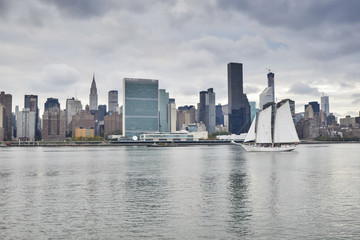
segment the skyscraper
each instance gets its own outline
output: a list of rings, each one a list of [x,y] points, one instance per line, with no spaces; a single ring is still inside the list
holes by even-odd
[[[167,104],[168,106],[169,100],[169,93],[164,90],[166,89],[159,89],[159,131],[162,132],[169,132],[168,123]]]
[[[268,87],[271,87],[272,89],[272,102],[275,102],[275,90],[274,77],[274,73],[269,70],[269,73],[267,74],[268,82]]]
[[[199,122],[201,122],[205,124],[206,120],[206,99],[207,91],[201,91],[199,94],[199,102],[198,106],[199,116]]]
[[[104,136],[106,137],[111,134],[120,134],[122,131],[122,115],[117,112],[113,112],[110,114],[105,116],[104,119]]]
[[[250,125],[250,106],[246,94],[243,93],[243,69],[241,63],[230,63],[227,65],[228,69],[228,94],[229,116],[229,132],[236,134],[244,133],[248,132]]]
[[[207,132],[211,133],[215,132],[216,118],[215,98],[215,94],[213,90],[213,88],[210,88],[206,91],[201,91],[200,94],[200,105],[199,103],[200,109],[199,108],[200,116],[200,121],[202,121],[206,126]]]
[[[105,105],[99,105],[98,108],[98,115],[97,119],[94,119],[100,121],[104,121],[104,118],[106,114],[107,110],[107,106]]]
[[[71,128],[69,128],[69,124],[70,124],[72,120],[72,116],[78,113],[82,110],[82,105],[80,100],[76,100],[75,98],[71,98],[66,100],[66,129],[68,133],[71,131]]]
[[[17,138],[24,141],[32,141],[35,139],[36,127],[36,111],[31,111],[30,108],[24,108],[23,111],[19,111],[17,114]]]
[[[268,103],[273,103],[275,102],[274,79],[274,73],[270,72],[267,74],[268,82],[268,86],[263,91],[260,95],[259,103],[260,107],[259,105],[260,110],[263,110],[264,106]]]
[[[130,137],[138,137],[143,133],[159,132],[159,109],[158,100],[159,102],[158,80],[144,79],[124,78],[123,83],[123,136]]]
[[[6,113],[4,105],[0,103],[0,141],[3,141],[4,139],[5,129],[4,127],[5,123],[7,120],[5,116],[6,116]]]
[[[329,109],[329,97],[327,96],[322,96],[321,99],[321,109],[324,113],[326,118],[328,116],[330,112]]]
[[[35,112],[35,138],[36,140],[40,140],[41,138],[41,126],[39,114],[38,101],[38,96],[36,95],[25,95],[24,108],[28,109],[33,112]]]
[[[223,105],[219,104],[217,105],[216,106],[216,125],[224,125],[224,116],[222,106]]]
[[[47,100],[44,105],[44,111],[48,110],[48,109],[56,107],[60,108],[60,104],[57,98],[47,98]]]
[[[3,121],[4,140],[11,140],[12,136],[12,120],[11,122],[12,114],[12,95],[10,94],[5,94],[5,92],[3,90],[0,94],[0,102],[3,106],[3,111],[4,117],[3,115],[4,123]]]
[[[93,110],[97,110],[98,108],[98,98],[96,85],[95,81],[95,77],[93,74],[93,80],[91,85],[89,98],[90,100],[89,104],[90,110],[90,111]]]
[[[305,111],[309,104],[310,106],[311,104],[314,114],[319,114],[320,110],[320,107],[318,102],[316,101],[312,101],[314,102],[309,102],[306,106],[305,104],[304,110],[305,108]]]
[[[186,106],[182,106],[178,107],[177,115],[176,120],[176,125],[177,125],[176,129],[179,130],[183,130],[187,125],[195,123],[195,118],[196,110],[194,106],[192,105],[188,106],[187,104]]]
[[[59,107],[55,105],[54,107],[51,107],[45,110],[42,118],[43,124],[42,139],[45,140],[64,140],[66,137],[66,115],[65,111],[61,111]]]
[[[171,133],[174,132],[176,132],[177,114],[176,103],[175,104],[175,99],[171,98],[170,100],[169,98],[168,109],[168,128]]]
[[[119,107],[118,100],[118,91],[116,90],[112,90],[108,92],[108,110],[110,113],[113,112],[117,112]]]

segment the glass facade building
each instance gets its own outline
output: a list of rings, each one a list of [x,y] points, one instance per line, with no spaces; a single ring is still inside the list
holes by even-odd
[[[159,97],[158,80],[144,79],[125,78],[123,81],[123,136],[131,138],[135,136],[139,138],[141,134],[146,133],[159,132]]]
[[[256,107],[256,102],[252,102],[254,101],[250,102],[249,101],[251,112],[251,122],[252,122],[256,115],[259,109],[257,108]]]
[[[330,112],[329,107],[329,96],[322,96],[321,99],[321,109],[325,114],[326,118],[328,116]]]
[[[247,133],[251,124],[250,105],[248,100],[246,94],[243,93],[243,67],[241,63],[228,63],[228,102],[229,132],[234,134]]]

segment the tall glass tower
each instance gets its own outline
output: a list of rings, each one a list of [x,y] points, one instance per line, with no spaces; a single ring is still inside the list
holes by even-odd
[[[144,133],[159,132],[159,97],[158,80],[147,79],[143,79],[125,78],[123,81],[123,136],[133,138],[134,136],[138,137]]]
[[[329,111],[329,97],[327,96],[322,96],[321,99],[321,109],[324,113],[326,117],[328,116],[330,112]]]
[[[271,87],[272,89],[272,102],[275,102],[275,91],[274,87],[275,89],[274,80],[274,73],[269,70],[269,73],[267,74],[268,82],[268,87]]]
[[[230,63],[227,65],[228,69],[228,98],[229,120],[229,132],[236,134],[244,133],[248,132],[249,127],[251,122],[250,119],[250,106],[246,94],[243,93],[243,68],[241,63]]]

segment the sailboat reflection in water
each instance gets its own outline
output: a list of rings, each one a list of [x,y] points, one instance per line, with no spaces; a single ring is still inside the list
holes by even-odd
[[[248,151],[255,152],[272,152],[291,151],[295,149],[297,144],[299,140],[290,110],[289,100],[284,103],[284,104],[277,108],[272,105],[263,110],[259,112],[258,117],[255,117],[253,121],[246,137],[243,144],[233,143],[237,145],[241,145]]]

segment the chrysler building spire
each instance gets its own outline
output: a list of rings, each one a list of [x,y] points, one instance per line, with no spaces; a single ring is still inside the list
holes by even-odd
[[[96,85],[95,80],[95,76],[93,73],[93,80],[91,85],[89,98],[90,100],[90,110],[98,110],[98,98]]]

